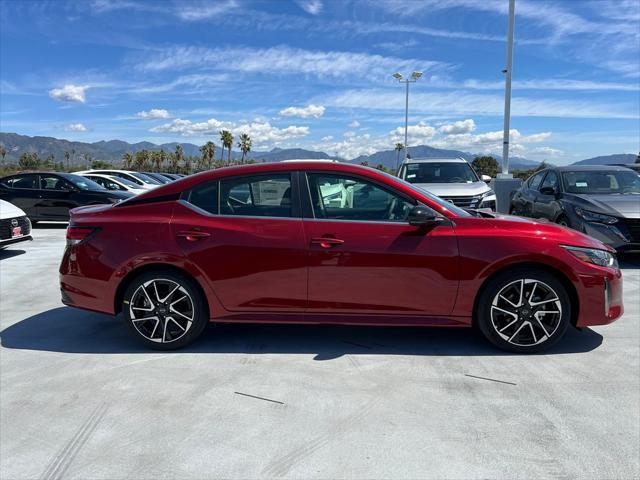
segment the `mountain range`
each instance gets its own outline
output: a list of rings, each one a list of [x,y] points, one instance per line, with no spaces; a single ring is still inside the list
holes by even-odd
[[[90,155],[93,159],[116,163],[121,161],[123,154],[127,152],[135,153],[144,149],[174,151],[177,145],[181,145],[186,156],[200,156],[199,146],[191,143],[175,143],[156,144],[149,142],[128,143],[120,140],[101,141],[92,143],[72,141],[50,137],[36,136],[32,137],[13,133],[0,133],[0,141],[5,147],[6,153],[5,162],[16,163],[23,152],[35,152],[43,159],[50,155],[54,155],[57,161],[64,161],[66,151],[72,155],[70,161],[72,165],[85,165],[85,155]],[[258,161],[271,162],[294,159],[339,159],[322,152],[296,148],[274,148],[269,151],[251,151],[248,157]],[[412,158],[446,158],[461,157],[471,162],[476,154],[455,150],[440,149],[424,145],[408,147],[408,152]],[[387,167],[395,167],[398,153],[394,150],[385,150],[368,155],[363,155],[347,160],[353,163],[367,162],[371,166],[383,165]],[[617,154],[609,156],[597,157],[576,162],[578,164],[600,164],[633,163],[637,157],[633,154]],[[540,162],[512,156],[509,161],[512,170],[521,170],[536,167]],[[241,158],[241,152],[231,151],[232,160]],[[221,151],[217,147],[215,157],[219,158]],[[498,155],[492,155],[500,162],[502,158]]]

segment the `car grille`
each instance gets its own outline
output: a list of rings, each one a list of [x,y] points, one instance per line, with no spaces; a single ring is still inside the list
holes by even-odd
[[[640,243],[640,219],[633,219],[625,218],[620,220],[624,223],[628,231],[630,236],[633,243]]]
[[[26,216],[22,216],[20,217],[14,217],[0,220],[0,240],[6,240],[12,238],[12,231],[15,226],[20,226],[22,229],[22,235],[29,235],[31,231],[31,226],[30,222]],[[12,220],[17,220],[17,225],[12,225]]]
[[[475,208],[479,207],[483,195],[476,195],[474,196],[446,196],[440,197],[449,202],[459,207],[466,208]]]

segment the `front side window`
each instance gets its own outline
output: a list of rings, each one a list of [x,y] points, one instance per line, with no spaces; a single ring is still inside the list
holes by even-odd
[[[311,173],[307,176],[315,218],[327,219],[361,221],[406,221],[409,213],[414,204],[405,198],[365,179],[337,174]]]
[[[3,181],[5,185],[11,188],[20,189],[35,189],[39,188],[37,182],[37,175],[24,175],[10,178]]]
[[[220,213],[226,215],[282,217],[292,217],[291,188],[291,175],[287,173],[274,173],[272,174],[243,177],[234,177],[220,181]]]
[[[68,190],[69,186],[66,181],[60,178],[55,176],[51,176],[41,175],[40,178],[40,188],[44,190],[55,190],[59,191]]]
[[[542,182],[541,188],[552,188],[557,191],[558,183],[558,177],[556,173],[552,171],[550,171],[545,178],[543,184]]]

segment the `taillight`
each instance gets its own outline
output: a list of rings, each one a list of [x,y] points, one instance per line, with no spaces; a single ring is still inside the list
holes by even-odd
[[[85,227],[69,226],[67,229],[66,238],[68,246],[77,245],[87,240],[96,233],[99,229],[95,227]]]

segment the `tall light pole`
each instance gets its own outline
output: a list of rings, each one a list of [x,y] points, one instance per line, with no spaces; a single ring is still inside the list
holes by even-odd
[[[504,118],[503,147],[502,176],[506,177],[510,177],[509,172],[509,150],[510,128],[511,85],[512,81],[513,50],[514,34],[515,4],[515,0],[509,0],[508,27],[507,43],[506,66],[504,71],[505,75],[505,95]]]
[[[405,153],[404,158],[406,159],[408,155],[408,116],[409,94],[409,84],[414,83],[423,75],[422,72],[414,71],[409,79],[404,79],[404,77],[401,73],[397,72],[392,75],[399,83],[404,83],[406,87],[405,110],[405,130],[404,147]],[[396,165],[396,171],[399,167],[399,165]]]

